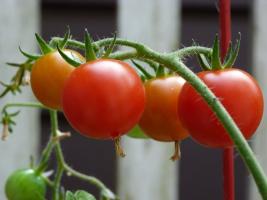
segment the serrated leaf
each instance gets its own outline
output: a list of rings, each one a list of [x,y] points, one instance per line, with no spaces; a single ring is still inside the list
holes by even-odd
[[[76,199],[73,193],[69,191],[67,191],[65,196],[65,200],[76,200]]]
[[[74,195],[76,199],[77,200],[96,200],[96,198],[91,194],[83,190],[79,190],[77,191],[76,191]]]

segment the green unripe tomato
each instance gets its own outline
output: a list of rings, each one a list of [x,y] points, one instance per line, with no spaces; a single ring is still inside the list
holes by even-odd
[[[35,171],[32,169],[22,169],[14,172],[9,176],[6,182],[5,187],[5,192],[8,200],[45,200],[46,186],[44,179],[39,175],[36,175]]]

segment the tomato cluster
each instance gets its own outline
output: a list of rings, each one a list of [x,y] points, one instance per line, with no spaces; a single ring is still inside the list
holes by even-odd
[[[100,57],[96,58],[92,45],[87,43],[85,55],[86,59],[77,52],[71,50],[53,51],[39,58],[33,66],[31,74],[31,84],[33,92],[39,101],[49,108],[62,110],[70,124],[83,135],[97,139],[112,139],[116,140],[122,135],[133,129],[140,131],[137,123],[146,135],[156,140],[168,142],[178,142],[190,136],[201,144],[211,147],[227,147],[232,146],[233,142],[210,107],[191,85],[182,78],[172,73],[153,76],[145,79],[143,84],[135,69],[127,63],[122,61]],[[220,66],[207,66],[204,71],[197,74],[200,79],[213,91],[217,98],[224,106],[243,133],[245,138],[249,139],[257,128],[261,120],[263,112],[263,96],[255,79],[243,71],[219,65]],[[227,66],[231,64],[237,54],[233,52],[230,56]],[[216,48],[219,41],[215,41],[213,52],[217,57]],[[70,64],[68,56],[75,61],[76,68]]]

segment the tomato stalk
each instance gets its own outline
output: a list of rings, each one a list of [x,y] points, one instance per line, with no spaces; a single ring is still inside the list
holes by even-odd
[[[227,111],[221,103],[209,88],[198,78],[196,74],[191,71],[186,65],[181,62],[181,57],[177,56],[186,56],[198,53],[208,54],[209,55],[212,51],[208,48],[196,47],[192,47],[184,49],[171,53],[159,53],[153,50],[142,44],[130,41],[129,40],[117,39],[115,44],[131,47],[137,51],[135,53],[131,53],[127,52],[126,56],[122,53],[120,53],[120,56],[125,57],[138,58],[139,57],[149,59],[164,65],[171,70],[176,72],[192,85],[196,90],[204,99],[208,104],[214,112],[228,133],[252,175],[256,183],[260,193],[263,199],[267,199],[267,179],[265,174],[262,168],[253,153],[249,145],[243,136],[240,130],[231,117]],[[97,48],[108,45],[112,42],[113,38],[107,38],[93,43]],[[82,45],[73,41],[72,42],[73,45],[82,47]]]

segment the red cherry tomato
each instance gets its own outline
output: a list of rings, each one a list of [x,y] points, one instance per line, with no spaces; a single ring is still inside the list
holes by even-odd
[[[255,79],[247,73],[238,69],[225,69],[227,70],[207,71],[199,73],[198,75],[214,93],[224,106],[238,126],[246,139],[250,138],[256,130],[262,118],[263,112],[263,95]],[[222,125],[208,105],[189,83],[186,83],[181,92],[178,104],[178,113],[183,124],[193,138],[194,139],[201,144],[211,147],[228,147],[233,145],[233,143]]]
[[[144,88],[141,80],[132,67],[127,63],[118,60],[108,59],[100,59],[83,64],[74,70],[66,81],[64,88],[62,99],[63,109],[65,116],[73,127],[82,134],[86,136],[98,139],[103,139],[116,138],[133,128],[140,118],[144,110],[145,98]]]
[[[32,68],[31,75],[31,86],[34,94],[39,101],[46,106],[50,108],[55,109],[61,110],[61,99],[64,83],[66,79],[74,69],[74,67],[66,62],[56,50],[43,56],[35,62]],[[66,54],[72,57],[83,61],[84,59],[78,52],[71,50],[63,50]]]
[[[188,132],[183,127],[181,123],[177,114],[177,102],[179,98],[180,92],[186,80],[178,76],[171,76],[165,77],[152,79],[146,82],[145,83],[146,99],[146,103],[145,110],[143,114],[139,124],[146,134],[152,138],[161,141],[179,141],[187,137],[188,137]]]

